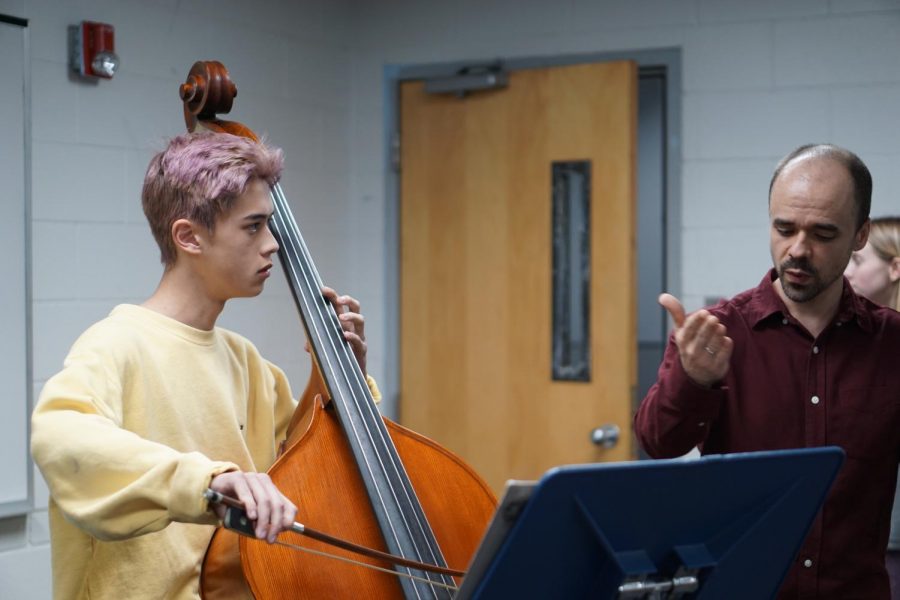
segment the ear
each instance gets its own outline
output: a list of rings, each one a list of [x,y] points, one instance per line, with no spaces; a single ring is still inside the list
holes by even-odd
[[[203,241],[203,236],[202,227],[187,219],[178,219],[172,224],[171,231],[172,238],[177,251],[193,255],[201,254]]]
[[[867,219],[855,234],[853,251],[858,251],[865,247],[867,242],[870,230],[871,221]]]
[[[900,280],[900,257],[894,257],[890,262],[888,268],[888,272],[891,283],[895,283]]]

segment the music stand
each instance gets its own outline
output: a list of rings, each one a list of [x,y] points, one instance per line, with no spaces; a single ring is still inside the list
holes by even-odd
[[[699,458],[567,466],[550,469],[537,484],[512,481],[454,600],[523,598],[677,598],[755,600],[774,597],[829,489],[843,461],[845,453],[838,447],[819,448],[709,456]]]

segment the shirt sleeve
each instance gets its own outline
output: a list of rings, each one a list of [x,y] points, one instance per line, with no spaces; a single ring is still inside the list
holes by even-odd
[[[369,389],[376,404],[380,404],[382,399],[382,395],[375,379],[370,375],[366,376],[367,385]]]
[[[100,540],[125,539],[160,530],[173,521],[214,524],[216,520],[202,494],[214,475],[239,468],[234,463],[211,460],[199,452],[179,452],[165,445],[147,440],[123,428],[116,405],[121,403],[121,388],[106,359],[94,352],[73,351],[67,359],[65,368],[46,383],[32,417],[32,454],[47,483],[53,498],[67,519]]]
[[[652,458],[670,458],[683,455],[704,442],[712,424],[718,416],[720,408],[727,396],[727,387],[706,388],[694,382],[683,369],[674,339],[670,336],[663,360],[659,368],[657,382],[652,386],[643,400],[634,418],[634,429],[641,446]]]

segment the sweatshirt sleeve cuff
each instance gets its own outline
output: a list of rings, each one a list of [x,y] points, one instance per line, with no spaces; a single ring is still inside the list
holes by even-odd
[[[225,472],[240,470],[236,464],[228,462],[212,461],[196,451],[186,454],[177,468],[171,483],[171,494],[169,506],[170,518],[175,521],[209,524],[217,524],[216,516],[209,510],[208,502],[204,496],[206,490],[215,476]]]
[[[371,375],[367,375],[366,378],[367,384],[373,398],[376,403],[380,403],[382,399],[381,393],[375,380]]]

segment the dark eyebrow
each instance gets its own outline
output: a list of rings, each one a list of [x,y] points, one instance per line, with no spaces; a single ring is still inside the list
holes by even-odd
[[[831,223],[817,223],[813,225],[813,229],[822,232],[840,233],[840,229],[838,226]],[[772,221],[773,227],[794,227],[795,223],[793,221],[777,218]]]
[[[268,220],[274,213],[256,213],[245,216],[242,221],[251,221]]]

